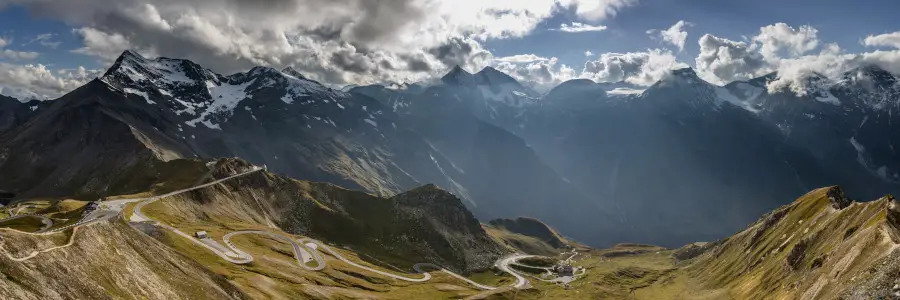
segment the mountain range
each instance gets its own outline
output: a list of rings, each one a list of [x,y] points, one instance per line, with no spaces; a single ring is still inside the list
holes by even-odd
[[[900,88],[894,75],[871,65],[851,71],[836,79],[812,77],[807,91],[769,91],[767,85],[777,74],[719,86],[704,81],[691,69],[678,70],[640,93],[625,83],[600,84],[585,80],[567,81],[543,96],[496,69],[486,68],[473,75],[458,67],[434,83],[375,85],[336,90],[309,79],[293,69],[256,68],[226,77],[187,60],[145,57],[127,50],[103,76],[56,100],[23,102],[0,96],[0,188],[28,197],[75,196],[87,199],[146,191],[160,178],[166,162],[188,158],[238,157],[292,178],[328,182],[386,198],[430,182],[460,197],[480,219],[526,216],[537,217],[570,238],[598,247],[626,240],[673,246],[700,240],[715,240],[739,230],[763,213],[791,201],[815,187],[841,184],[851,197],[869,199],[898,190],[898,157],[891,143],[896,140],[892,111],[900,100]]]

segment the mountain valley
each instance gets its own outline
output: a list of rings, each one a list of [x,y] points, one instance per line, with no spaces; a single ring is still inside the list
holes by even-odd
[[[900,209],[891,194],[900,190],[892,112],[900,99],[900,79],[875,66],[853,69],[837,79],[811,78],[807,91],[770,91],[767,86],[778,74],[718,86],[702,80],[692,68],[676,70],[642,92],[629,83],[598,83],[584,79],[568,80],[544,95],[491,66],[473,74],[458,66],[434,82],[359,86],[342,91],[311,80],[294,70],[257,67],[225,77],[186,59],[145,57],[126,50],[102,76],[53,101],[25,101],[0,96],[0,189],[15,195],[0,215],[0,298],[22,299],[618,299],[862,299],[900,297],[896,249],[900,243]]]

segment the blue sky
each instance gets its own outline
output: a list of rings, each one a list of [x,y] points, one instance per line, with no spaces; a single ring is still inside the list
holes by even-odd
[[[869,35],[900,31],[900,1],[884,0],[862,0],[851,2],[839,0],[767,0],[745,1],[693,0],[642,0],[640,4],[622,11],[614,18],[601,23],[609,28],[605,31],[570,34],[547,30],[574,19],[571,14],[558,16],[547,20],[533,34],[518,39],[494,40],[485,44],[498,56],[516,55],[525,52],[549,57],[558,56],[564,64],[579,65],[585,61],[584,51],[589,50],[595,53],[612,52],[628,52],[643,49],[660,47],[659,41],[650,39],[644,32],[649,29],[664,29],[682,19],[695,25],[688,29],[688,39],[684,52],[677,56],[691,66],[699,50],[697,39],[703,34],[707,33],[736,40],[758,34],[761,26],[782,22],[794,26],[809,25],[818,29],[821,40],[837,43],[850,51],[863,51],[865,47],[859,41]]]
[[[265,7],[255,2],[209,7],[216,4],[165,0],[128,1],[0,0],[0,39],[5,41],[0,54],[0,93],[28,90],[39,98],[52,98],[98,74],[123,50],[130,47],[146,55],[190,58],[220,73],[236,72],[256,65],[291,66],[323,82],[336,85],[418,80],[439,75],[457,63],[474,72],[490,64],[524,81],[531,81],[549,86],[578,76],[599,81],[627,81],[641,86],[651,83],[673,67],[693,66],[710,82],[723,83],[774,71],[800,77],[805,69],[828,72],[820,68],[848,68],[844,61],[863,61],[881,64],[890,71],[900,70],[898,49],[900,36],[900,1],[882,0],[839,1],[835,0],[771,0],[749,1],[675,0],[524,0],[516,2],[493,0],[468,1],[417,0],[395,1],[388,8],[355,1],[308,0],[277,0],[278,7]],[[665,30],[681,20],[689,23],[684,50],[646,33],[651,29]],[[560,25],[574,22],[607,27],[601,31],[575,33],[559,31]],[[529,61],[503,62],[504,57],[528,54],[537,59]],[[762,39],[761,28],[779,23],[785,24]],[[715,36],[702,49],[697,40],[705,33]],[[738,57],[720,57],[713,53],[717,50],[745,55]],[[828,43],[836,43],[841,49],[824,55]],[[705,54],[705,64],[697,65],[697,57]],[[837,67],[825,62],[830,59],[842,61]],[[85,69],[74,76],[64,70]],[[35,37],[50,34],[49,38],[34,42]],[[863,41],[870,36],[877,36],[864,46]],[[596,55],[587,58],[584,51],[590,51]],[[766,53],[768,47],[779,51]]]
[[[94,59],[72,53],[71,50],[81,47],[81,39],[72,32],[72,28],[61,21],[31,16],[26,9],[20,6],[12,6],[0,11],[0,37],[12,42],[4,48],[19,51],[31,51],[41,53],[40,58],[36,62],[60,68],[75,68],[81,65],[92,67],[99,67]],[[52,41],[61,42],[56,48],[44,46],[39,43],[30,43],[39,35],[48,33],[53,34]]]

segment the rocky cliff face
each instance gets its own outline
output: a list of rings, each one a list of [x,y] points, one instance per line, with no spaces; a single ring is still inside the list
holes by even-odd
[[[79,196],[92,197],[105,194],[123,194],[149,189],[147,177],[155,177],[156,164],[179,157],[171,142],[150,124],[144,123],[133,125],[124,120],[137,116],[149,118],[149,115],[137,115],[115,110],[117,101],[121,99],[100,82],[95,81],[54,102],[48,107],[40,110],[28,122],[9,131],[0,142],[0,188],[17,192],[22,196]]]

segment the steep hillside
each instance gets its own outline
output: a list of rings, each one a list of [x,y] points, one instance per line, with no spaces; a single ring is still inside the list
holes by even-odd
[[[539,295],[525,295],[517,299],[760,299],[895,299],[900,291],[900,264],[896,264],[900,256],[900,206],[892,196],[869,202],[855,202],[845,197],[840,187],[828,187],[814,190],[794,201],[767,214],[741,232],[725,239],[709,243],[693,243],[678,249],[636,244],[620,244],[608,249],[593,249],[577,248],[570,260],[576,266],[586,268],[586,273],[566,289],[553,289],[545,282],[535,282],[535,287],[541,291]]]
[[[632,272],[632,279],[618,278],[610,288],[621,295],[631,294],[639,299],[892,299],[900,290],[900,267],[896,263],[899,256],[900,212],[897,200],[890,196],[869,202],[855,202],[845,197],[840,187],[828,187],[814,190],[794,201],[767,214],[744,230],[728,238],[712,243],[695,243],[676,250],[654,250],[658,252],[634,252],[609,258],[609,262],[593,262],[588,258],[584,264],[603,264],[614,267],[612,273]],[[640,264],[640,269],[627,269]]]
[[[869,298],[885,297],[898,278],[895,266],[883,266],[886,258],[894,256],[900,242],[897,204],[895,199],[889,196],[872,202],[860,203],[847,200],[838,186],[814,190],[796,201],[765,216],[745,230],[727,239],[711,249],[686,270],[711,287],[724,288],[733,298],[778,299],[832,299],[842,295]],[[875,283],[873,279],[882,281]]]
[[[533,102],[519,84],[512,83],[510,78],[498,75],[496,69],[473,75],[458,69],[443,77],[445,83],[427,87],[424,91],[398,90],[373,86],[352,89],[352,93],[367,95],[377,99],[396,112],[401,119],[428,140],[429,144],[452,163],[451,168],[443,168],[449,172],[460,172],[466,174],[459,182],[474,199],[473,211],[483,220],[521,216],[532,216],[544,221],[560,231],[593,245],[614,244],[613,237],[596,233],[617,226],[613,215],[614,207],[600,205],[548,165],[527,141],[513,134],[508,127],[498,126],[501,122],[492,122],[512,118],[515,112]]]
[[[165,179],[151,185],[155,188],[133,195],[111,195],[101,202],[97,211],[82,219],[86,202],[47,198],[23,199],[10,208],[17,214],[35,215],[53,220],[52,228],[61,228],[81,220],[79,228],[41,235],[24,233],[15,230],[36,231],[36,227],[18,226],[22,218],[39,225],[40,218],[28,216],[4,222],[0,242],[0,280],[0,297],[12,299],[310,299],[456,299],[476,295],[487,288],[478,284],[507,287],[516,282],[516,278],[491,267],[507,251],[485,232],[460,199],[432,185],[427,185],[387,199],[322,183],[299,181],[263,171],[240,159],[223,159],[216,162],[193,160],[175,160],[167,163],[184,171],[167,173]],[[209,244],[224,250],[223,243],[253,258],[246,261],[228,260],[222,252],[210,251]],[[192,234],[204,230],[212,239],[196,239]],[[435,266],[441,266],[473,278],[467,279]],[[149,196],[175,191],[162,199]],[[111,218],[93,220],[92,216]],[[136,213],[139,205],[143,214]]]
[[[197,299],[204,298],[227,299],[250,299],[243,292],[233,285],[222,275],[213,273],[196,262],[119,221],[109,223],[99,223],[81,228],[73,233],[60,233],[50,236],[35,236],[4,229],[0,245],[5,255],[0,255],[0,298],[7,299]],[[33,258],[22,261],[17,261],[30,256],[33,251],[48,250],[54,247],[61,248],[37,254]]]
[[[38,110],[49,105],[49,103],[35,100],[25,102],[21,102],[17,99],[0,95],[0,134],[12,129],[26,122],[32,116],[36,114]]]
[[[132,118],[154,118],[153,114],[129,113],[127,104],[121,103],[122,98],[99,81],[94,81],[60,99],[5,135],[9,137],[0,141],[0,188],[17,192],[23,197],[34,196],[78,196],[91,197],[108,194],[125,194],[148,189],[150,182],[155,181],[165,161],[181,157],[171,140],[164,137],[152,124],[127,122]]]
[[[554,256],[567,249],[576,245],[562,237],[553,229],[539,220],[531,218],[521,217],[514,219],[498,219],[492,220],[487,224],[482,225],[491,236],[509,247],[528,254]]]
[[[432,185],[427,185],[386,199],[361,192],[347,190],[330,184],[299,181],[265,172],[258,172],[217,185],[165,199],[147,206],[144,210],[151,216],[160,218],[176,226],[211,226],[219,228],[242,225],[276,226],[287,232],[311,237],[343,246],[370,257],[373,263],[398,267],[408,270],[416,263],[430,262],[461,272],[480,271],[490,267],[503,252],[502,247],[490,238],[459,198]],[[238,160],[230,160],[219,168],[234,169],[245,163]]]

